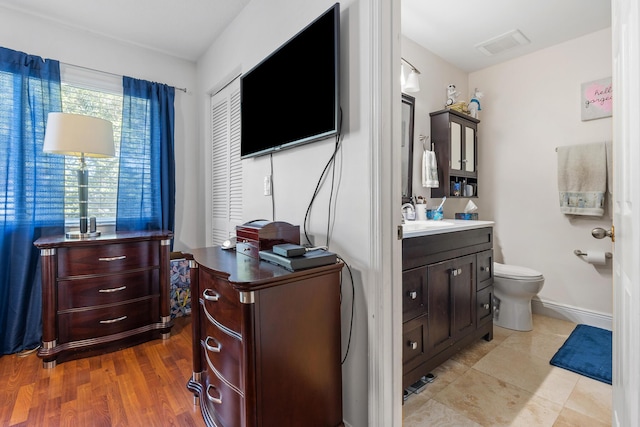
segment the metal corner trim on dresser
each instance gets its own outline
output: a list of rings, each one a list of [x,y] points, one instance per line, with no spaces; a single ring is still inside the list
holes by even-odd
[[[86,239],[67,239],[63,235],[42,237],[33,244],[40,249],[42,278],[42,345],[37,354],[42,359],[44,368],[53,368],[58,363],[78,358],[100,354],[159,338],[165,339],[169,337],[173,323],[170,316],[170,244],[173,237],[172,231],[152,231],[119,232]]]
[[[342,263],[293,272],[255,258],[216,247],[194,249],[184,257],[189,260],[192,301],[199,301],[192,308],[193,370],[186,387],[194,394],[194,404],[199,404],[203,419],[207,426],[228,427],[232,426],[301,425],[343,426],[342,413],[341,323],[340,318],[340,278]]]

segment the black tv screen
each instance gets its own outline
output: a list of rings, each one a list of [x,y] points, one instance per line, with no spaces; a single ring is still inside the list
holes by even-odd
[[[339,2],[329,9],[265,59],[241,77],[241,158],[261,155],[336,135],[339,130],[339,36],[340,15]]]

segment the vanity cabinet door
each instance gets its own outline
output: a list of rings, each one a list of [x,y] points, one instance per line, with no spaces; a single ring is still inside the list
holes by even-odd
[[[475,328],[476,321],[475,292],[475,255],[469,255],[428,266],[428,320],[429,332],[427,350],[430,355],[434,355],[452,345],[458,336],[464,334],[469,330]]]
[[[459,122],[452,121],[450,124],[450,169],[454,171],[459,171],[463,170],[463,137],[462,126]]]

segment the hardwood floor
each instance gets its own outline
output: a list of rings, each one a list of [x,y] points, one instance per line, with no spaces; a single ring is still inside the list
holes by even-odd
[[[204,426],[199,407],[193,404],[193,394],[186,389],[186,384],[192,373],[191,360],[191,317],[176,318],[170,339],[166,340],[156,340],[108,354],[65,362],[52,369],[43,369],[41,360],[34,353],[23,357],[8,355],[0,356],[0,426]]]

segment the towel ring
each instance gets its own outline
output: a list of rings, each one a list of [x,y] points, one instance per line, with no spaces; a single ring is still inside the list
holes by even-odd
[[[424,152],[425,151],[434,151],[434,147],[432,142],[431,144],[430,149],[427,147],[427,143],[426,142],[429,137],[422,134],[420,134],[418,138],[422,143]]]

